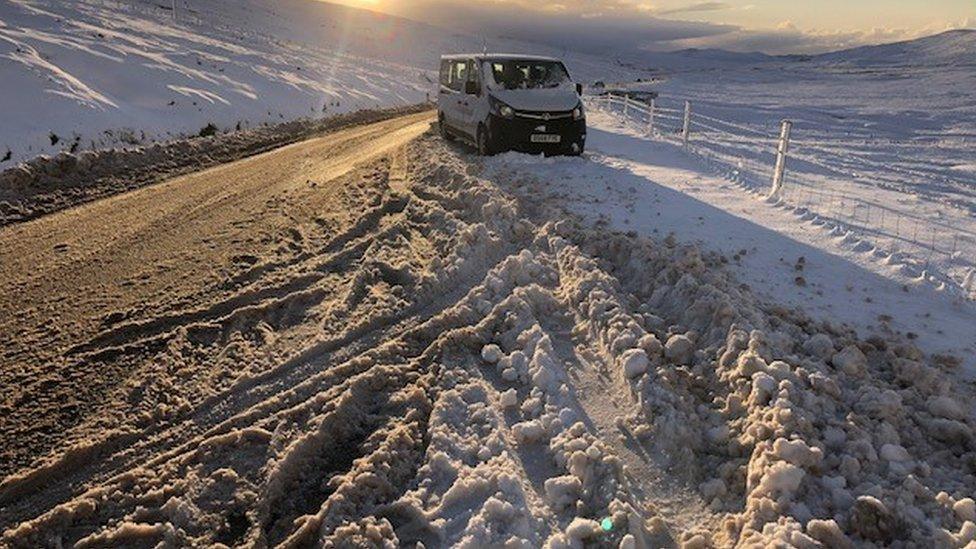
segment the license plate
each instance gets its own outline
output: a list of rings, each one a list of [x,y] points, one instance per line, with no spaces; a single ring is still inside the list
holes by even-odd
[[[531,143],[560,143],[561,139],[561,135],[545,134],[532,134],[531,137]]]

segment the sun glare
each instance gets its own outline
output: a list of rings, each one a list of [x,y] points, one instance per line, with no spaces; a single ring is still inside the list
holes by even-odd
[[[384,2],[384,0],[341,0],[341,2],[350,5],[357,7],[373,8],[377,8],[381,6]]]

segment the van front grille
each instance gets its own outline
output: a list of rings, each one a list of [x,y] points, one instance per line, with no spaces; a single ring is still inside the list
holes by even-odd
[[[572,111],[566,112],[534,112],[516,111],[515,114],[516,117],[545,121],[565,119],[574,117]]]

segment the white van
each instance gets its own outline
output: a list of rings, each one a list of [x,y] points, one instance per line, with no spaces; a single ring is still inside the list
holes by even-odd
[[[486,155],[511,150],[534,153],[579,155],[585,150],[586,122],[581,97],[582,86],[573,83],[565,66],[559,59],[545,57],[503,54],[442,55],[440,70],[440,85],[438,97],[438,117],[441,134],[446,139],[462,138],[474,144],[480,154]]]

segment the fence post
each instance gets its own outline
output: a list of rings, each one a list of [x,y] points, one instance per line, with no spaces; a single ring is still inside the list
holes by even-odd
[[[779,195],[782,189],[783,180],[786,164],[786,156],[789,150],[791,132],[793,123],[789,120],[783,120],[777,151],[776,163],[773,176],[772,188],[770,193],[770,197],[775,197]]]
[[[609,91],[607,91],[606,96],[606,109],[609,113],[612,109],[612,93]]]
[[[654,131],[655,104],[655,99],[651,98],[649,107],[648,124],[648,135],[653,137]]]
[[[682,137],[683,144],[687,146],[689,142],[690,135],[691,113],[691,101],[685,101],[685,107],[683,128]]]
[[[624,95],[624,101],[623,116],[626,118],[628,115],[629,110],[630,98],[629,94],[625,94],[627,95]]]

